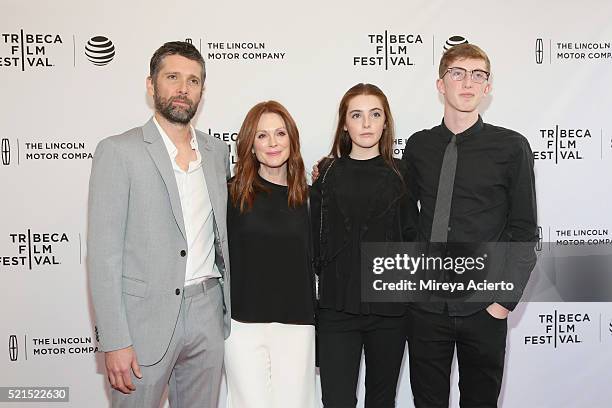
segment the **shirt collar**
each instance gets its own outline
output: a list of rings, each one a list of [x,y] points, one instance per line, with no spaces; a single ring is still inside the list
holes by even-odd
[[[170,157],[172,158],[176,157],[177,153],[177,148],[158,122],[154,116],[153,120],[160,134]],[[191,135],[190,144],[192,149],[198,151],[198,146],[197,139],[195,135],[195,129],[190,124],[190,131]]]
[[[463,132],[457,134],[457,143],[463,140],[464,137],[474,134],[481,131],[483,129],[484,125],[483,121],[480,115],[478,115],[478,119],[471,127],[467,129]],[[443,118],[440,127],[440,135],[447,137],[450,141],[450,138],[455,134],[447,128],[444,122]]]

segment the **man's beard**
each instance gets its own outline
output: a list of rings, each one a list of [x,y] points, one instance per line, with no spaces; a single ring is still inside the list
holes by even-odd
[[[191,120],[196,113],[199,101],[196,103],[186,97],[177,96],[166,99],[160,97],[157,92],[154,95],[154,99],[155,109],[167,120],[172,123],[181,124],[185,125],[190,123]],[[187,108],[172,105],[175,100],[188,104]]]

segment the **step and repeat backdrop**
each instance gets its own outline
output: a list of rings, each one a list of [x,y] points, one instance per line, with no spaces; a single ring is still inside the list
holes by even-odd
[[[413,132],[439,124],[444,107],[435,87],[438,61],[445,47],[466,41],[480,45],[491,56],[493,91],[481,110],[485,121],[517,130],[527,137],[535,154],[541,248],[550,243],[563,246],[584,245],[607,249],[612,248],[612,115],[612,4],[608,0],[578,1],[461,2],[418,0],[407,2],[330,1],[286,2],[129,1],[86,2],[67,0],[53,2],[4,0],[0,6],[0,152],[0,386],[69,386],[69,407],[103,407],[109,404],[102,352],[98,350],[85,270],[87,189],[93,151],[102,138],[145,123],[152,114],[152,102],[146,96],[145,83],[150,55],[166,40],[188,40],[200,49],[208,65],[204,99],[196,119],[197,127],[226,142],[235,161],[235,138],[248,108],[261,100],[278,99],[293,114],[300,129],[303,155],[308,168],[329,150],[340,97],[357,82],[374,82],[387,93],[396,122],[395,155],[401,156],[406,140]],[[610,376],[612,368],[612,304],[600,302],[522,303],[510,317],[505,378],[500,403],[502,407],[612,407]],[[398,407],[413,407],[406,357],[398,392]],[[457,373],[454,369],[451,406],[458,407]],[[363,371],[358,394],[363,404]]]

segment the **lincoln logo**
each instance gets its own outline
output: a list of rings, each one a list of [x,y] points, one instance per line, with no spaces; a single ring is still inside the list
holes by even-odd
[[[536,64],[542,64],[543,62],[543,56],[544,52],[543,47],[543,41],[541,38],[537,38],[539,39],[536,39],[535,50],[535,54]]]
[[[536,245],[536,249],[537,251],[541,251],[542,250],[543,236],[542,227],[540,226],[538,226],[538,241]]]
[[[446,51],[450,48],[456,45],[468,43],[468,41],[465,37],[456,35],[455,36],[451,36],[446,42],[443,48],[445,52]]]
[[[5,165],[9,165],[10,163],[10,144],[8,139],[4,137],[1,141],[1,152],[2,164]]]
[[[9,345],[8,347],[9,351],[9,355],[10,361],[17,361],[18,353],[18,349],[17,336],[15,335],[9,335]]]
[[[90,39],[87,43],[85,50],[85,54],[87,57],[87,59],[95,65],[99,66],[103,66],[109,64],[113,59],[115,55],[115,47],[111,40],[106,37],[102,36],[97,36]]]

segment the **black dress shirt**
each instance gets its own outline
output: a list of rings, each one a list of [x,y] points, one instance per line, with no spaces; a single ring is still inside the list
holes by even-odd
[[[457,135],[457,164],[449,223],[448,242],[482,243],[489,242],[537,242],[537,219],[533,156],[527,139],[515,131],[484,123],[479,115],[477,122],[467,130]],[[413,134],[407,141],[403,157],[407,167],[406,181],[413,225],[409,241],[430,241],[438,185],[444,152],[453,134],[442,122],[439,126]],[[466,315],[476,312],[487,306],[482,304],[456,303],[439,303],[419,304],[422,308],[436,312],[443,312],[448,308],[449,315]],[[512,255],[508,258],[517,262],[507,267],[514,269],[513,273],[521,275],[517,280],[524,286],[535,263],[535,254],[533,250]],[[516,304],[509,302],[498,302],[512,311]],[[420,205],[420,212],[417,206],[417,201]]]

